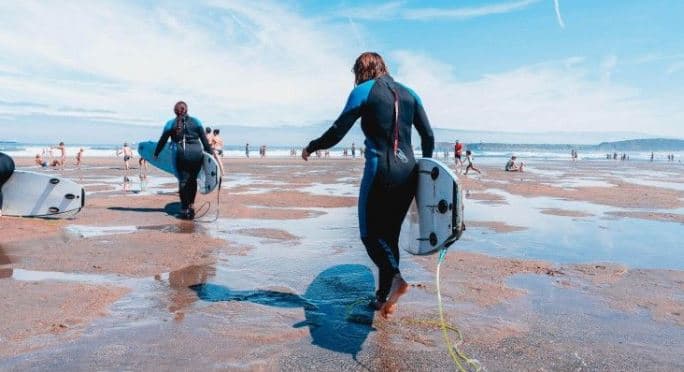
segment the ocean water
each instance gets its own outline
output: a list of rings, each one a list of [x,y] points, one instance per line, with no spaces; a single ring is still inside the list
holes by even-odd
[[[538,151],[491,151],[475,152],[473,155],[477,163],[484,164],[497,164],[513,155],[517,156],[521,160],[566,160],[570,159],[569,151]],[[50,158],[50,147],[56,144],[32,144],[16,142],[0,142],[0,151],[14,157],[32,157],[38,154],[44,154],[45,158]],[[67,157],[74,157],[80,148],[84,148],[84,157],[115,157],[117,150],[122,146],[117,144],[102,145],[84,144],[66,144]],[[271,157],[290,157],[290,152],[292,147],[296,149],[298,156],[301,152],[301,146],[267,146],[266,156]],[[227,145],[224,149],[224,157],[237,158],[245,157],[244,145]],[[654,153],[654,161],[667,162],[667,154],[675,154],[675,163],[684,160],[684,151],[662,151]],[[607,152],[578,152],[579,160],[605,160]],[[442,160],[446,158],[453,162],[453,150],[436,148],[433,157]],[[651,151],[627,152],[630,159],[642,161],[650,159]],[[330,156],[334,158],[344,158],[344,147],[339,146],[330,150]],[[250,147],[250,157],[259,157],[258,145]],[[137,155],[137,143],[129,143],[136,157]],[[52,149],[52,156],[58,156],[58,150]],[[421,152],[417,147],[414,152],[419,156]],[[360,157],[360,152],[358,148],[355,156]]]

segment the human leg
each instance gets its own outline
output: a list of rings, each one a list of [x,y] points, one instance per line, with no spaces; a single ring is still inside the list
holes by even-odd
[[[416,182],[415,178],[412,178],[409,183],[397,188],[388,194],[388,200],[392,202],[386,206],[389,213],[389,222],[385,239],[389,243],[389,247],[397,264],[396,271],[387,285],[389,286],[389,292],[387,300],[381,310],[381,316],[387,317],[396,311],[396,305],[400,297],[408,292],[409,286],[402,276],[399,267],[400,254],[399,249],[399,239],[401,226],[415,194]]]
[[[179,180],[179,193],[181,193],[181,199],[182,213],[185,213],[187,218],[194,218],[194,211],[193,209],[197,191],[197,177],[202,166],[203,152],[202,148],[200,144],[187,144],[184,149],[179,149],[177,155],[177,163],[179,172],[181,176]]]

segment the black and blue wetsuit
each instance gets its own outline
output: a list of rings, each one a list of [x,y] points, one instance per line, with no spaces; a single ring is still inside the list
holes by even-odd
[[[388,74],[358,85],[353,90],[342,113],[332,126],[319,138],[310,142],[306,149],[309,153],[332,147],[340,141],[360,116],[362,129],[366,137],[365,166],[359,198],[358,209],[359,226],[361,238],[370,257],[379,269],[379,288],[376,294],[378,300],[384,302],[389,292],[394,275],[399,274],[399,256],[398,243],[401,225],[415,194],[417,179],[416,164],[411,143],[412,123],[421,137],[422,157],[431,157],[434,149],[434,137],[420,98],[410,89],[394,81]]]
[[[2,186],[8,181],[10,177],[13,173],[15,169],[15,164],[12,158],[5,154],[0,152],[0,210],[2,210],[3,202]]]
[[[169,120],[166,124],[156,147],[154,155],[157,157],[170,137],[172,141],[172,146],[176,146],[176,167],[179,184],[179,192],[182,210],[187,210],[189,206],[194,203],[197,191],[197,176],[202,166],[203,154],[203,150],[211,154],[211,148],[206,137],[205,132],[200,121],[187,115],[183,117]]]

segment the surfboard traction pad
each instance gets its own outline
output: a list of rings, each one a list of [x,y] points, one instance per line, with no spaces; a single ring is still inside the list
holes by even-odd
[[[80,194],[76,195],[72,193],[66,193],[63,197],[68,200],[80,199],[80,207],[75,209],[70,209],[66,211],[62,211],[59,207],[53,206],[47,208],[47,213],[38,215],[34,214],[18,215],[6,214],[9,216],[21,217],[30,218],[39,218],[59,216],[73,216],[80,212],[85,206],[85,190],[82,186],[80,189]],[[48,184],[55,186],[61,182],[60,178],[53,177],[48,180]]]
[[[413,250],[406,246],[405,250],[414,255],[430,255],[443,248],[448,248],[461,237],[466,228],[464,221],[464,215],[463,192],[457,178],[449,169],[446,165],[434,159],[428,159],[429,162],[437,163],[428,170],[421,170],[418,162],[418,178],[428,173],[433,181],[437,180],[441,174],[440,167],[446,170],[446,176],[450,176],[453,181],[452,200],[440,199],[435,205],[423,206],[423,209],[430,209],[432,214],[436,213],[445,214],[451,212],[452,215],[450,227],[450,235],[440,244],[438,236],[434,231],[426,236],[421,236],[420,231],[416,240],[419,246],[421,241],[425,241],[429,242],[431,249],[423,251],[421,249]],[[410,213],[419,214],[420,210],[417,207],[417,200],[414,200]],[[419,159],[419,163],[421,160],[425,161],[424,159]],[[417,198],[418,192],[415,193]],[[406,217],[411,219],[411,216]]]
[[[447,248],[459,239],[465,229],[465,225],[463,221],[463,214],[464,210],[462,189],[455,178],[454,178],[452,195],[453,199],[450,204],[445,199],[441,199],[436,206],[437,211],[442,214],[452,211],[452,216],[451,235],[439,246],[434,248],[436,249],[426,254],[429,254],[442,248]],[[430,176],[435,181],[439,176],[439,167],[433,166]],[[432,246],[436,246],[438,243],[436,234],[432,232],[429,237],[429,241]]]
[[[80,208],[67,211],[63,212],[57,207],[52,206],[48,208],[49,214],[42,215],[28,216],[22,216],[25,217],[48,217],[60,215],[67,215],[72,216],[80,212],[85,205],[85,189],[81,187],[81,195],[77,196],[71,193],[64,194],[64,198],[68,200],[80,199],[81,203]],[[49,182],[54,185],[56,185],[61,181],[57,178],[52,178]]]

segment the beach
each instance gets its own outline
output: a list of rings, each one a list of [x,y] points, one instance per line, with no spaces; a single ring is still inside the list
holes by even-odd
[[[440,327],[435,282],[437,255],[415,257],[402,250],[401,270],[411,287],[392,318],[385,320],[365,305],[374,293],[376,272],[359,238],[356,204],[364,163],[362,159],[224,158],[226,172],[220,192],[198,196],[199,218],[194,222],[177,220],[178,200],[176,179],[151,167],[146,182],[138,177],[137,161],[125,184],[122,159],[106,156],[86,158],[80,169],[68,164],[65,171],[46,170],[85,185],[87,206],[75,216],[57,219],[0,218],[0,369],[133,370],[167,369],[294,370],[454,370]],[[503,164],[477,164],[484,174],[459,177],[465,196],[465,233],[452,245],[440,270],[441,292],[446,320],[464,334],[461,349],[489,370],[684,370],[684,346],[684,167],[681,163],[599,160],[537,160],[526,163],[526,173],[503,172]],[[15,158],[18,168],[41,172],[30,157]]]

